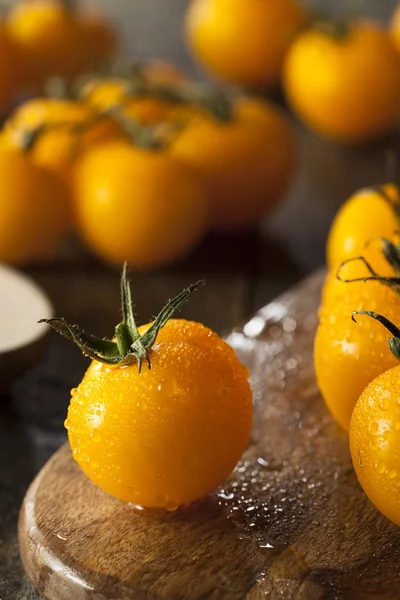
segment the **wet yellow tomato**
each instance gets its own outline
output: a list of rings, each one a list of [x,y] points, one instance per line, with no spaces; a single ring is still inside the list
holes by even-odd
[[[380,375],[369,384],[361,395],[354,409],[350,426],[350,448],[354,467],[361,486],[368,497],[378,510],[396,524],[400,525],[400,405],[400,367],[396,366]]]
[[[78,388],[73,390],[66,425],[74,457],[88,477],[109,493],[123,500],[144,506],[172,510],[200,498],[218,486],[232,471],[247,445],[252,421],[252,402],[247,369],[240,364],[233,350],[214,333],[201,324],[182,320],[171,320],[160,332],[149,356],[152,367],[150,371],[145,365],[139,375],[137,362],[124,368],[117,367],[111,368],[94,360]],[[148,326],[139,329],[143,333]]]
[[[317,382],[323,397],[332,414],[342,427],[348,429],[353,409],[363,389],[377,376],[397,364],[396,359],[389,350],[387,341],[389,336],[380,324],[367,316],[359,315],[356,323],[351,320],[353,310],[363,310],[374,311],[385,315],[396,323],[400,310],[400,295],[393,290],[379,282],[372,281],[365,284],[365,291],[357,295],[354,291],[337,298],[335,303],[330,303],[320,311],[320,321],[315,340],[314,357]],[[349,288],[355,284],[348,284]]]
[[[327,244],[327,260],[329,268],[334,269],[343,261],[358,255],[366,254],[366,243],[377,236],[393,239],[395,233],[399,228],[399,223],[393,206],[400,203],[398,188],[391,184],[387,184],[382,187],[382,193],[372,188],[362,189],[351,196],[338,212],[332,225]]]
[[[328,303],[333,304],[345,294],[354,294],[358,295],[369,289],[365,287],[364,278],[371,277],[372,274],[365,263],[361,260],[352,260],[340,266],[340,269],[332,269],[328,274],[325,281],[322,292],[322,304],[327,307]],[[380,240],[375,239],[362,251],[362,255],[372,268],[377,275],[384,277],[393,277],[396,275],[393,268],[384,256],[383,249],[383,245]],[[395,242],[399,242],[397,235]],[[356,279],[361,279],[361,281],[352,281]],[[341,280],[350,280],[348,282]]]
[[[197,172],[208,187],[212,208],[212,225],[217,228],[237,228],[246,227],[257,222],[280,201],[290,185],[295,169],[297,157],[295,140],[290,125],[274,106],[255,100],[243,99],[235,106],[232,119],[221,123],[205,115],[195,115],[177,136],[170,149],[171,154]]]
[[[222,78],[230,82],[247,86],[268,86],[279,81],[285,56],[292,41],[305,25],[308,18],[305,9],[295,0],[192,0],[189,5],[186,20],[186,29],[188,42],[195,56],[208,68]]]
[[[150,268],[176,260],[189,251],[204,234],[208,217],[209,205],[206,193],[193,173],[166,152],[137,148],[127,143],[116,142],[103,145],[88,153],[77,166],[76,188],[78,221],[82,236],[91,249],[106,260],[118,264],[126,260],[136,268]]]
[[[398,119],[400,91],[400,59],[385,30],[378,24],[371,22],[360,22],[349,25],[346,33],[338,36],[316,29],[312,29],[301,34],[293,44],[287,56],[284,73],[284,85],[286,96],[293,110],[312,128],[321,134],[340,141],[357,143],[378,137],[388,132]]]
[[[18,93],[25,85],[26,73],[27,69],[26,65],[26,61],[22,52],[18,45],[12,38],[3,22],[0,21],[0,113],[3,113],[10,108],[11,104],[15,100]]]
[[[65,185],[49,171],[35,164],[30,158],[29,154],[16,149],[11,149],[0,145],[0,186],[3,191],[3,198],[0,207],[0,261],[17,265],[48,260],[54,257],[70,225],[70,199]]]

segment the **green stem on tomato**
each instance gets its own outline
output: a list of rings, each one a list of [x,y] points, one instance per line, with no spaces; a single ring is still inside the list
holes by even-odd
[[[151,369],[150,352],[157,338],[159,332],[190,295],[205,282],[199,281],[191,285],[167,303],[146,332],[142,334],[138,330],[133,313],[127,263],[125,263],[122,271],[121,284],[122,322],[117,325],[115,331],[115,341],[110,339],[101,339],[86,333],[78,326],[69,324],[62,318],[41,319],[38,323],[47,323],[60,334],[73,342],[80,348],[84,355],[103,363],[122,367],[137,362],[140,373],[143,360],[147,361],[148,368]]]
[[[400,329],[395,325],[391,321],[385,317],[375,312],[371,311],[353,311],[352,316],[352,321],[357,322],[354,315],[365,315],[377,321],[383,325],[383,326],[394,336],[388,339],[388,344],[389,348],[394,356],[400,361]]]

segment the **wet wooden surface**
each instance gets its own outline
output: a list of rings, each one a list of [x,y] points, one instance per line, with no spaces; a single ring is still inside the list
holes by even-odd
[[[49,600],[115,600],[202,600],[257,600],[262,598],[309,599],[393,599],[400,596],[400,577],[398,571],[400,552],[400,530],[378,513],[361,491],[351,465],[347,437],[328,414],[317,388],[313,370],[312,351],[322,272],[266,307],[241,328],[235,330],[228,338],[250,370],[255,404],[254,423],[250,443],[235,471],[222,487],[195,506],[162,516],[143,513],[103,492],[86,477],[72,458],[68,443],[62,447],[41,472],[30,488],[22,508],[19,529],[21,553],[26,570],[36,585]]]
[[[149,275],[133,275],[136,309],[143,322],[155,314],[165,299],[180,291],[187,283],[204,276],[208,282],[201,296],[195,295],[183,314],[206,324],[221,333],[229,331],[306,274],[323,263],[326,234],[335,212],[348,195],[358,187],[383,181],[385,177],[385,148],[400,148],[398,137],[362,148],[343,148],[321,139],[295,123],[300,149],[300,163],[296,181],[282,206],[259,228],[259,232],[227,237],[212,236],[187,260],[174,268]],[[14,385],[9,396],[0,397],[0,600],[38,600],[42,597],[30,583],[21,566],[17,541],[17,520],[19,508],[27,488],[41,467],[66,439],[63,423],[69,399],[69,390],[80,381],[87,363],[71,345],[54,335],[50,337],[47,353],[41,362]],[[118,273],[103,267],[88,257],[59,265],[30,269],[29,273],[45,288],[55,306],[57,313],[101,335],[110,335],[118,317]],[[188,0],[92,0],[102,5],[125,33],[125,52],[131,57],[156,57],[172,60],[193,74],[199,74],[186,52],[180,31],[183,12]],[[336,557],[341,551],[355,569],[354,582],[361,581],[362,598],[397,598],[396,547],[391,551],[386,521],[373,521],[371,509],[363,503],[375,537],[377,557],[388,562],[363,563],[363,552],[372,555],[373,535],[352,540],[347,535],[345,515],[335,513],[336,507],[327,499],[333,513],[326,523],[312,524],[313,518],[308,514],[310,530],[315,532],[315,553],[319,552],[318,538],[329,535],[336,519],[342,519],[343,536],[334,538]],[[331,582],[339,598],[347,595],[339,568],[334,571],[322,555],[314,579],[305,584],[323,597],[329,593],[327,589],[318,587],[318,577]],[[396,0],[365,0],[363,4],[365,13],[386,20]],[[304,447],[289,448],[286,434],[282,433],[280,446],[265,441],[268,451],[303,456]],[[286,598],[284,581],[266,594],[254,587],[254,598]],[[275,487],[274,496],[282,501],[281,519],[290,521],[294,512],[283,500],[285,487]],[[337,10],[349,5],[348,0],[320,0],[318,4],[329,5]],[[324,499],[324,491],[317,487],[307,492]],[[325,456],[328,462],[333,460],[328,445]],[[269,525],[259,517],[257,528]],[[326,465],[322,458],[317,467],[322,471]],[[335,443],[345,447],[346,441],[340,438]],[[278,486],[280,478],[277,470],[274,475]]]

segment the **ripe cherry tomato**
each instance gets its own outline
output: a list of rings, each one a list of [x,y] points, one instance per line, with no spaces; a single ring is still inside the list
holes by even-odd
[[[99,143],[115,138],[125,137],[120,127],[109,119],[103,119],[84,129],[85,125],[93,121],[95,114],[89,107],[82,103],[50,98],[38,98],[29,101],[19,107],[6,123],[1,142],[16,147],[22,146],[24,136],[39,127],[46,128],[38,136],[31,153],[34,161],[52,171],[67,183],[71,183],[71,168],[77,156]],[[80,134],[78,129],[80,125],[84,128]]]
[[[357,143],[384,135],[397,122],[399,110],[400,86],[400,58],[383,28],[372,22],[358,22],[348,26],[347,32],[339,36],[315,29],[304,32],[293,44],[286,59],[284,74],[284,87],[287,98],[292,108],[306,124],[321,134],[341,141]]]
[[[232,471],[244,450],[248,440],[251,426],[252,405],[247,369],[240,364],[233,350],[209,329],[198,323],[172,319],[159,333],[156,344],[150,354],[152,370],[144,366],[139,374],[136,362],[124,368],[112,368],[96,361],[92,363],[78,388],[73,390],[66,425],[74,457],[88,477],[107,492],[123,500],[144,506],[172,510],[200,498],[218,486]],[[139,329],[142,334],[148,325]]]
[[[256,100],[242,99],[234,108],[232,119],[220,123],[205,115],[196,115],[179,134],[170,149],[172,155],[198,172],[208,188],[212,205],[212,223],[217,228],[239,228],[248,226],[256,222],[279,202],[288,188],[293,176],[297,158],[295,140],[290,125],[274,106]]]
[[[396,291],[377,281],[370,281],[364,284],[364,291],[358,294],[350,289],[353,284],[347,284],[349,292],[337,298],[335,303],[329,303],[320,311],[320,321],[315,340],[314,355],[316,378],[323,397],[332,414],[342,427],[348,429],[353,409],[363,389],[378,375],[397,364],[396,359],[388,349],[387,341],[388,337],[380,324],[367,316],[359,315],[356,323],[351,320],[352,312],[366,310],[382,313],[390,319],[396,321],[400,311],[400,296]]]
[[[163,150],[140,149],[127,143],[116,142],[104,145],[88,153],[77,166],[77,203],[78,221],[82,235],[89,247],[107,261],[120,264],[126,259],[135,268],[150,268],[176,260],[192,248],[204,233],[208,217],[209,206],[207,197],[194,174]]]
[[[327,244],[327,258],[328,266],[332,269],[336,269],[341,262],[358,255],[368,255],[367,243],[377,236],[392,239],[399,228],[399,223],[395,210],[396,206],[400,206],[400,200],[398,188],[391,183],[375,188],[362,189],[351,196],[338,212],[332,225]]]
[[[77,10],[67,8],[62,1],[55,0],[23,0],[11,8],[8,17],[7,25],[10,32],[30,61],[30,74],[32,82],[39,86],[43,85],[49,77],[58,76],[70,81],[79,75],[96,66],[113,53],[115,43],[111,28],[97,16],[87,13],[81,13]]]
[[[343,294],[354,294],[358,295],[365,292],[365,278],[369,278],[375,273],[382,277],[396,277],[396,272],[388,260],[387,260],[383,251],[383,241],[379,239],[375,239],[361,252],[362,259],[356,255],[354,259],[347,259],[350,261],[341,264],[338,269],[332,269],[328,274],[325,281],[322,292],[322,304],[325,306],[336,302]]]
[[[280,79],[285,56],[291,43],[308,21],[306,10],[295,0],[192,0],[189,6],[186,19],[187,40],[195,56],[209,69],[223,79],[232,83],[248,86],[267,86],[277,83]]]
[[[65,185],[50,172],[34,163],[30,158],[29,153],[0,146],[0,186],[3,191],[3,198],[0,207],[0,261],[17,265],[52,259],[70,225],[70,199]]]
[[[354,467],[361,486],[370,500],[385,516],[400,526],[400,406],[399,402],[400,392],[400,366],[395,367],[381,374],[368,385],[361,395],[354,409],[350,425],[350,448]]]

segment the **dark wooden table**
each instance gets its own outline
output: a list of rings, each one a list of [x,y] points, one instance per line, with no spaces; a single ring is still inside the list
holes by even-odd
[[[195,253],[183,263],[173,268],[148,275],[132,274],[134,296],[140,320],[144,322],[157,312],[164,300],[179,291],[188,283],[203,276],[208,285],[184,308],[183,315],[203,322],[223,334],[324,261],[324,245],[330,222],[340,204],[357,187],[382,182],[385,178],[385,148],[399,149],[399,140],[395,138],[364,148],[342,148],[319,138],[296,125],[301,153],[301,162],[297,178],[283,205],[258,231],[231,236],[210,236]],[[9,397],[0,397],[0,600],[36,600],[40,597],[27,580],[20,563],[16,537],[16,525],[19,507],[28,485],[41,466],[66,439],[63,423],[69,399],[69,390],[79,382],[87,363],[75,347],[51,334],[46,355],[40,364],[14,385]],[[45,289],[56,307],[57,313],[100,335],[110,335],[118,318],[118,272],[106,268],[89,257],[69,260],[53,266],[27,270]],[[140,57],[161,57],[173,60],[192,73],[196,71],[185,51],[180,35],[180,22],[187,0],[102,0],[102,4],[120,24],[125,34],[127,55]],[[364,2],[364,11],[385,20],[395,4],[394,0],[370,0]],[[349,2],[331,0],[330,5],[345,7]]]

